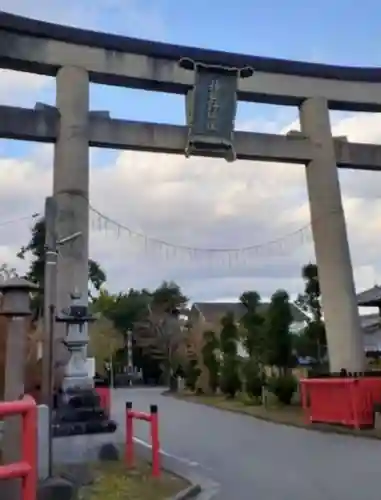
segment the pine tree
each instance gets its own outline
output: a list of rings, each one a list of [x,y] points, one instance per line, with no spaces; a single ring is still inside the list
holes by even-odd
[[[318,268],[316,264],[310,263],[302,267],[302,276],[304,283],[304,293],[298,295],[296,303],[304,312],[308,313],[310,317],[307,326],[302,334],[303,338],[296,342],[303,348],[304,354],[316,359],[321,362],[326,352],[327,348],[326,332],[323,317],[321,301],[321,292],[318,274]]]
[[[278,290],[272,295],[270,304],[267,312],[266,325],[266,338],[268,354],[268,361],[269,365],[277,367],[282,373],[291,366],[293,361],[292,347],[292,335],[290,329],[293,319],[288,293],[283,290]]]
[[[228,313],[221,320],[222,329],[220,335],[220,343],[222,355],[222,362],[220,384],[221,391],[230,398],[234,398],[237,392],[241,389],[240,368],[240,362],[237,353],[237,346],[239,339],[238,329],[235,322],[234,316],[232,313]]]
[[[219,348],[219,344],[218,340],[214,331],[209,330],[204,332],[204,345],[202,351],[203,362],[205,366],[208,371],[208,381],[210,390],[215,393],[219,385],[219,378],[220,364],[218,355],[217,351]]]

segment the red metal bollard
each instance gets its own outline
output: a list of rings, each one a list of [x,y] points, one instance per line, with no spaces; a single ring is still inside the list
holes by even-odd
[[[100,399],[100,405],[101,407],[105,412],[108,417],[110,416],[111,408],[111,392],[110,387],[95,387],[95,391],[96,391]]]
[[[158,413],[158,409],[157,405],[150,405],[151,421],[151,432],[152,454],[152,473],[153,477],[160,477],[160,451],[159,432]]]
[[[125,462],[128,467],[133,467],[134,463],[134,455],[133,432],[133,425],[132,402],[126,402],[126,437],[125,458]]]
[[[27,474],[23,482],[23,496],[26,500],[35,498],[36,494],[38,477],[37,468],[37,437],[38,415],[37,407],[35,401],[31,398],[25,398],[24,401],[30,404],[29,409],[25,412],[23,422],[23,449],[22,453],[23,457],[23,461],[29,463],[31,467],[29,474]]]
[[[135,419],[149,422],[151,427],[152,468],[152,477],[160,477],[160,449],[159,434],[158,413],[158,409],[157,405],[150,405],[150,414],[142,412],[132,411],[132,402],[126,402],[126,436],[125,459],[126,467],[133,467],[134,463],[134,453],[133,430],[133,419]]]
[[[9,416],[21,414],[23,418],[22,458],[19,462],[0,466],[0,479],[22,478],[22,500],[36,500],[37,480],[37,408],[35,400],[29,396],[25,396],[23,399],[13,402],[0,402],[0,416]]]

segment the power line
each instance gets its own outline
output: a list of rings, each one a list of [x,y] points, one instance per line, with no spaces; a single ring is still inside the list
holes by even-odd
[[[89,204],[89,209],[107,224],[108,223],[120,230],[126,231],[135,237],[146,239],[154,243],[175,249],[189,251],[215,253],[224,253],[247,252],[251,251],[263,246],[267,246],[279,243],[291,237],[300,235],[300,233],[310,229],[311,223],[306,224],[298,229],[277,238],[259,244],[255,244],[247,246],[232,248],[206,248],[189,246],[171,243],[167,241],[153,237],[148,236],[144,233],[138,232],[102,213]]]
[[[221,265],[235,266],[249,263],[255,259],[262,257],[286,256],[312,241],[311,222],[304,225],[293,231],[271,240],[240,247],[219,248],[213,247],[208,248],[177,244],[158,238],[150,236],[142,232],[137,231],[98,210],[86,199],[90,213],[96,216],[95,224],[91,224],[95,230],[108,232],[110,229],[117,233],[118,238],[125,233],[129,239],[129,248],[136,250],[147,255],[153,253],[170,260],[186,257],[187,262],[194,261],[200,264],[205,261],[209,264],[217,263]],[[38,212],[32,214],[0,222],[0,227],[20,222],[26,220],[34,220],[42,215]],[[332,213],[328,213],[325,217],[335,215]]]
[[[37,218],[42,214],[38,213],[33,213],[33,214],[12,219],[4,221],[0,221],[0,227],[7,226],[5,225],[15,224],[19,222],[21,222],[25,220],[32,220]]]
[[[214,247],[208,248],[177,244],[158,238],[149,236],[142,232],[137,231],[98,210],[86,199],[90,213],[96,216],[96,224],[92,224],[93,229],[107,232],[111,229],[116,232],[118,238],[125,233],[129,239],[129,247],[145,254],[158,254],[166,259],[186,258],[188,262],[193,260],[200,264],[204,259],[209,265],[214,262],[220,265],[226,264],[230,267],[236,265],[249,264],[251,260],[263,257],[286,256],[312,240],[311,222],[304,225],[293,231],[271,240],[240,247],[218,248]],[[0,222],[0,227],[20,222],[26,220],[34,220],[42,215],[38,212],[32,214]]]
[[[128,226],[99,211],[89,203],[90,214],[97,216],[92,225],[94,230],[109,232],[109,230],[116,232],[118,239],[123,233],[129,240],[129,249],[145,255],[156,255],[171,262],[181,259],[181,262],[193,262],[199,265],[205,264],[231,267],[240,266],[247,266],[262,257],[276,257],[289,255],[294,252],[296,248],[301,248],[304,244],[312,242],[311,223],[305,225],[280,237],[267,241],[246,246],[229,248],[206,248],[177,244],[146,235],[142,232],[135,231]]]

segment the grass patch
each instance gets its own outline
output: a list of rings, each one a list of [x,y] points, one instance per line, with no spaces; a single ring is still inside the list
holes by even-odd
[[[184,391],[180,393],[168,395],[184,400],[217,408],[224,410],[248,415],[258,419],[280,424],[288,425],[323,432],[329,432],[377,439],[381,439],[381,425],[376,419],[376,425],[374,429],[357,429],[336,425],[321,424],[315,423],[311,425],[305,422],[303,411],[300,405],[294,404],[287,406],[280,405],[272,402],[265,406],[261,404],[256,404],[243,395],[238,395],[235,399],[231,400],[221,395],[210,396],[204,395],[197,395],[191,392]]]
[[[118,462],[108,462],[96,463],[91,469],[94,476],[94,480],[93,484],[81,488],[78,496],[78,500],[165,500],[181,491],[189,486],[186,481],[169,473],[163,471],[160,478],[151,478],[151,466],[144,461],[137,462],[135,469],[127,469],[122,461]]]
[[[163,470],[159,478],[152,478],[151,473],[151,465],[144,461],[136,460],[136,466],[132,469],[127,469],[122,461],[112,462],[99,462],[92,464],[88,464],[91,474],[94,480],[90,485],[80,487],[78,494],[78,500],[166,500],[172,496],[189,487],[190,485],[186,480]],[[70,468],[63,466],[59,466],[56,470],[57,474],[68,472],[70,477]],[[0,464],[2,463],[1,458],[1,449],[0,452]]]

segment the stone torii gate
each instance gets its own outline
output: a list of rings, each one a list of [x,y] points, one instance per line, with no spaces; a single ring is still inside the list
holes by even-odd
[[[56,77],[56,107],[36,106],[35,110],[0,106],[0,137],[5,138],[55,143],[53,189],[59,208],[57,230],[60,237],[80,231],[84,236],[62,250],[58,263],[57,308],[67,307],[70,293],[76,288],[87,298],[88,275],[89,193],[89,146],[153,152],[224,157],[229,160],[240,159],[298,163],[305,166],[315,249],[319,272],[327,334],[331,372],[344,368],[355,372],[364,368],[364,356],[351,261],[339,183],[337,167],[364,170],[381,170],[381,147],[374,145],[349,143],[332,137],[328,109],[381,112],[381,70],[369,68],[351,68],[256,57],[158,43],[60,26],[0,12],[0,67]],[[91,112],[89,108],[89,82],[181,94],[187,97],[187,127],[111,119],[107,112]],[[245,101],[297,106],[300,113],[301,133],[286,136],[233,131],[237,99]]]

